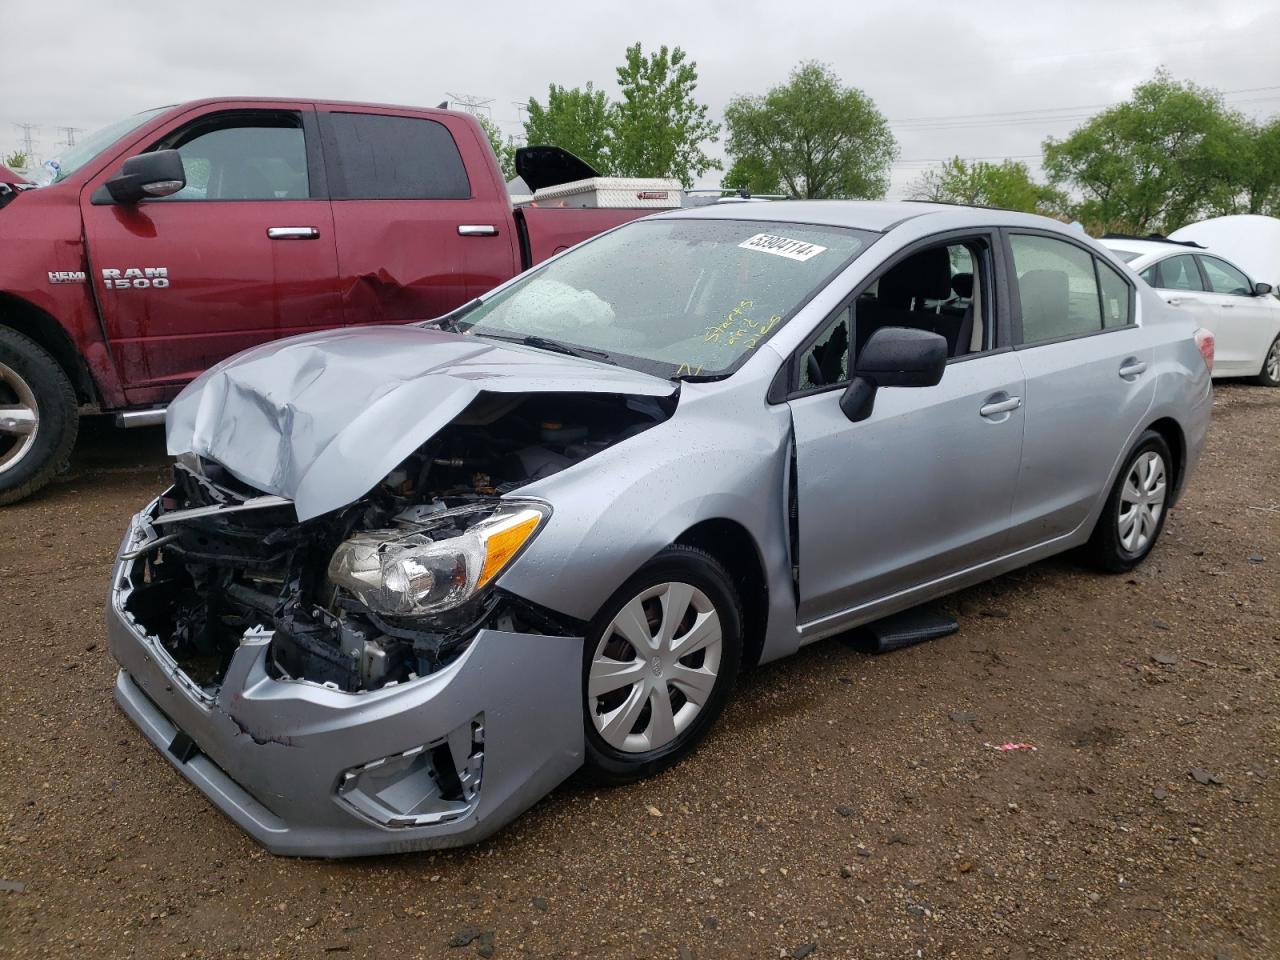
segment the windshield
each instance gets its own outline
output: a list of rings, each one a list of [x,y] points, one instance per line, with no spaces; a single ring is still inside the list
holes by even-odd
[[[160,107],[130,116],[98,130],[81,140],[59,157],[45,162],[45,166],[52,174],[51,183],[59,182],[83,166],[105,149],[127,134],[138,128],[168,108]]]
[[[878,235],[848,228],[746,220],[662,219],[635,222],[587,243],[481,303],[454,321],[456,329],[607,360],[664,377],[715,377],[729,374]]]

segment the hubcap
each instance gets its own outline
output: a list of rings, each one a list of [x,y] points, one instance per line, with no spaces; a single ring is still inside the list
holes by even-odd
[[[1271,346],[1266,359],[1265,368],[1268,378],[1273,381],[1280,381],[1280,339],[1276,339]]]
[[[34,445],[39,425],[39,412],[33,391],[22,377],[7,365],[0,363],[0,475],[15,467],[29,452]]]
[[[1160,455],[1153,451],[1147,451],[1137,458],[1131,466],[1122,489],[1117,523],[1121,545],[1130,554],[1140,553],[1147,548],[1155,534],[1164,505],[1167,491],[1165,463]]]
[[[631,753],[647,752],[667,745],[689,727],[710,697],[715,686],[722,654],[722,627],[717,611],[705,594],[688,583],[670,582],[651,586],[623,606],[602,634],[588,671],[587,708],[598,733],[612,748]]]

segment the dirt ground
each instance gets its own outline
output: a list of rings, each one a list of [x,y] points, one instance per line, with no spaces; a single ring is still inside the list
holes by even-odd
[[[1123,957],[1280,958],[1280,390],[1219,386],[1209,449],[1152,557],[1131,576],[1101,577],[1064,558],[1040,564],[951,598],[962,632],[937,642],[874,658],[833,639],[747,676],[727,714],[694,758],[649,782],[605,792],[571,781],[489,842],[459,851],[340,862],[285,860],[264,853],[179,776],[115,708],[101,612],[109,566],[126,520],[164,481],[165,463],[159,431],[124,432],[88,423],[69,473],[37,499],[0,512],[0,886],[0,955],[16,957],[562,957],[623,958]],[[1035,750],[997,751],[1004,742],[1033,743]]]

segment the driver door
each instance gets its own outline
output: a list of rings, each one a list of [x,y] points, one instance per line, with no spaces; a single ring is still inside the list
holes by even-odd
[[[892,595],[945,578],[999,556],[1005,549],[1022,448],[1024,378],[1017,359],[996,334],[997,289],[991,236],[965,236],[943,246],[970,250],[973,266],[967,282],[945,266],[963,261],[952,248],[947,258],[936,256],[938,244],[908,251],[824,322],[795,359],[794,388],[788,398],[795,438],[798,521],[799,618],[803,626],[855,618],[857,610]],[[942,381],[931,388],[880,388],[870,418],[854,424],[840,410],[839,399],[849,380],[850,351],[865,341],[869,327],[892,325],[933,329],[943,305],[957,302],[942,295],[952,284],[970,292],[979,334],[955,341]],[[914,281],[917,293],[896,300],[891,308],[882,300],[890,288],[906,291]],[[878,282],[889,273],[894,284]]]

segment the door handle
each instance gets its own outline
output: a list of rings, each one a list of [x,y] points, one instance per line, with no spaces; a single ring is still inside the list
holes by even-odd
[[[496,226],[491,224],[462,224],[457,227],[457,233],[461,236],[495,236],[499,233]]]
[[[1177,306],[1187,302],[1187,298],[1177,297],[1171,297],[1166,300],[1168,304]]]
[[[996,395],[989,398],[979,410],[981,416],[987,418],[996,417],[1002,414],[1008,413],[1019,408],[1022,402],[1021,397],[1011,396],[1004,396],[1003,399],[997,399],[1002,395]]]
[[[1233,303],[1223,303],[1219,305],[1224,309],[1234,309],[1236,305]]]
[[[280,227],[268,227],[267,236],[271,239],[317,239],[320,235],[317,227],[303,226],[284,226]]]
[[[1129,358],[1123,361],[1119,370],[1119,375],[1122,379],[1131,380],[1143,373],[1147,368],[1146,362],[1137,360],[1136,358]]]

